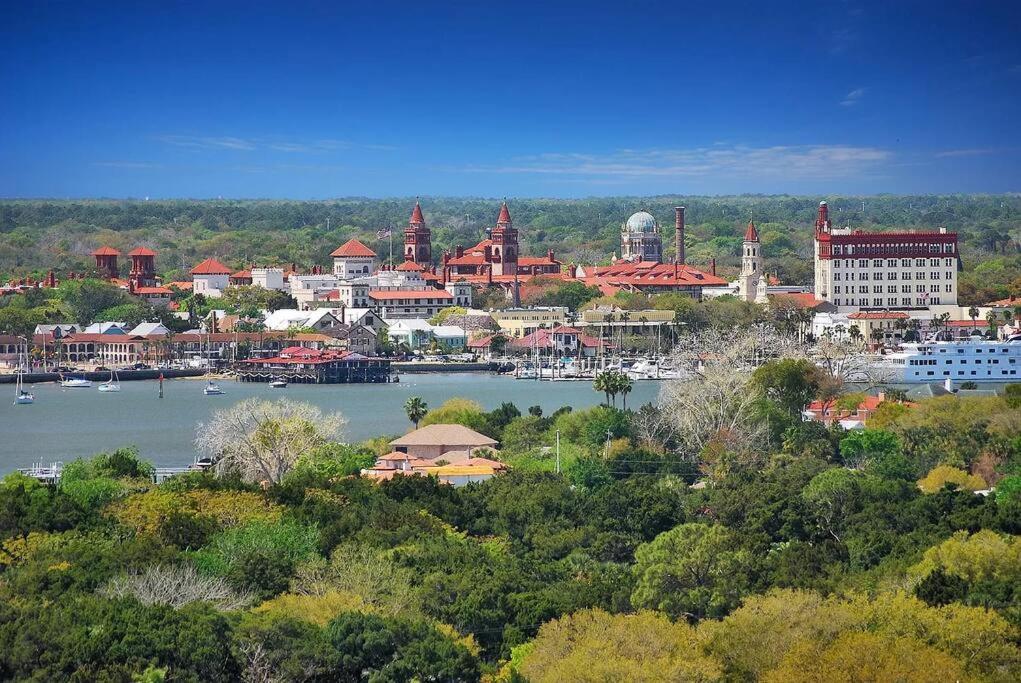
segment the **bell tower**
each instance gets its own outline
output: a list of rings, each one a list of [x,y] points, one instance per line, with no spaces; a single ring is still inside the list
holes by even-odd
[[[518,271],[518,261],[519,247],[517,230],[514,228],[506,201],[504,201],[495,227],[491,233],[492,247],[492,275],[515,275]]]
[[[750,302],[756,301],[758,281],[761,276],[761,263],[760,242],[758,234],[753,222],[750,221],[744,235],[742,249],[742,269],[738,280],[739,290],[739,297]]]
[[[431,233],[426,224],[420,204],[417,200],[404,235],[404,253],[405,261],[411,261],[424,267],[432,266],[431,245]]]

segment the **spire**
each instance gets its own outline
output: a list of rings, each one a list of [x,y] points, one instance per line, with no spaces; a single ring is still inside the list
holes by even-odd
[[[409,222],[411,224],[424,224],[425,220],[418,200],[417,199]]]
[[[750,221],[744,236],[744,242],[758,242],[759,238],[758,234],[753,222]]]
[[[508,206],[505,199],[500,210],[500,212],[498,219],[497,224],[511,223],[511,218],[509,212]]]

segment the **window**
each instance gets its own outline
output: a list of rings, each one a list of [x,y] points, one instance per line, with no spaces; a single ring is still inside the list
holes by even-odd
[[[882,285],[874,285],[873,288],[873,293],[882,293],[883,289]]]
[[[881,307],[883,304],[883,299],[881,298],[874,298],[873,301],[873,305],[877,307]]]
[[[903,275],[903,279],[906,280],[911,280],[912,276],[911,272],[904,272]]]
[[[887,267],[896,267],[897,263],[897,259],[888,259],[886,262]]]
[[[950,267],[953,265],[953,259],[948,258],[944,260],[945,264],[945,266]]]
[[[941,279],[940,278],[940,273],[937,271],[935,271],[930,273],[930,279],[937,280]]]
[[[834,294],[840,294],[841,292],[841,287],[839,286],[835,286],[834,289]]]
[[[949,271],[946,274],[946,279],[948,280],[952,280],[953,278],[953,272]]]
[[[878,280],[882,280],[883,278],[883,273],[881,272],[875,272],[874,275],[873,279]]]
[[[882,267],[883,263],[882,259],[874,259],[872,263],[873,267],[877,268]]]
[[[917,285],[915,289],[916,293],[924,293],[925,289],[925,286],[921,284]]]
[[[922,258],[918,258],[920,259],[915,259],[915,266],[918,267],[924,267],[926,260]]]
[[[911,304],[911,298],[909,297],[902,297],[901,302],[902,306],[910,306]]]
[[[868,267],[868,263],[867,259],[860,259],[858,262],[859,267],[864,268]]]
[[[906,284],[902,285],[901,286],[901,293],[910,293],[911,291],[911,286]]]
[[[889,294],[893,294],[897,293],[897,286],[895,285],[888,285],[887,288],[887,293]]]
[[[901,266],[904,267],[910,267],[911,263],[911,259],[901,259]]]
[[[939,259],[930,259],[930,266],[933,267],[938,267],[940,262],[939,263]]]
[[[868,287],[864,285],[860,285],[859,288],[859,293],[863,294],[867,294],[868,292]]]
[[[946,285],[945,286],[945,291],[948,293],[952,293],[952,285],[948,284]]]
[[[837,282],[841,281],[841,273],[837,272],[833,274],[833,281]]]
[[[894,271],[893,272],[889,272],[887,275],[887,279],[890,280],[897,280],[898,278],[898,273]]]

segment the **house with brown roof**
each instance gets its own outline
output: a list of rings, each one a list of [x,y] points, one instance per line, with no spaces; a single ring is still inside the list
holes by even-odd
[[[371,249],[357,239],[352,239],[333,251],[330,255],[333,259],[333,272],[336,277],[344,280],[371,275],[376,269],[377,254]]]
[[[441,458],[446,460],[450,457],[458,457],[463,453],[466,460],[473,453],[479,453],[483,449],[490,451],[494,450],[498,442],[491,438],[462,425],[454,424],[435,424],[417,429],[390,442],[395,451],[413,456],[421,459],[434,461]]]
[[[207,258],[193,268],[190,272],[193,277],[193,290],[195,294],[201,294],[208,297],[221,297],[224,291],[230,284],[230,276],[234,271],[229,267],[213,258]]]

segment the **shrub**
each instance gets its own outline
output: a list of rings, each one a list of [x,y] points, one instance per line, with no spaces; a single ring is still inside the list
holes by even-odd
[[[941,465],[934,468],[922,479],[918,481],[918,487],[925,493],[930,494],[938,492],[950,485],[960,490],[972,492],[986,488],[986,483],[982,478],[968,473],[960,469],[946,465]]]

